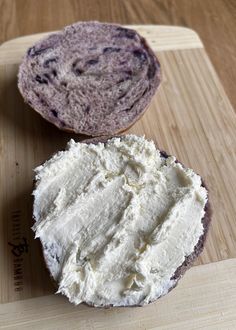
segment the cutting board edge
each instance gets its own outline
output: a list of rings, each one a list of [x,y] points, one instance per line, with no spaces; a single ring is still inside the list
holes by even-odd
[[[148,40],[148,42],[155,52],[161,51],[174,50],[186,49],[203,48],[203,44],[200,38],[197,33],[193,30],[185,27],[176,26],[154,25],[126,25],[126,27],[135,29],[144,37]],[[0,64],[16,64],[20,62],[20,59],[25,52],[25,50],[37,41],[43,38],[52,33],[55,33],[59,31],[46,32],[23,36],[18,37],[4,42],[0,47]],[[15,48],[19,49],[17,52]]]
[[[17,330],[21,326],[27,326],[27,330],[34,325],[34,329],[41,329],[43,324],[46,329],[51,329],[57,321],[60,329],[73,324],[73,329],[77,328],[79,324],[86,324],[88,329],[94,329],[97,324],[100,324],[101,329],[107,329],[107,326],[114,328],[114,321],[117,320],[117,316],[122,319],[123,326],[129,326],[130,329],[136,329],[138,322],[142,323],[146,329],[170,329],[174,324],[176,329],[182,329],[197,328],[201,325],[207,326],[218,325],[222,325],[226,322],[231,325],[236,323],[235,315],[232,306],[236,300],[236,295],[232,288],[236,285],[236,281],[232,276],[236,269],[236,261],[235,258],[216,262],[206,265],[202,265],[190,270],[186,276],[172,292],[154,303],[140,309],[140,307],[132,308],[113,308],[107,309],[93,308],[82,305],[77,307],[69,304],[67,300],[60,295],[50,295],[22,300],[3,304],[0,304],[0,319],[4,329],[10,326]],[[215,286],[217,282],[216,277],[212,281],[208,274],[212,275],[216,272],[218,272],[220,290],[215,290]],[[224,287],[227,294],[223,305],[222,306],[224,296],[221,292]],[[186,300],[183,300],[181,291],[185,292]],[[193,276],[195,280],[194,285],[191,284]],[[211,294],[206,295],[206,287]],[[184,313],[180,313],[180,305]],[[220,329],[229,329],[227,326]],[[225,279],[227,273],[230,277]],[[11,317],[14,312],[14,318]],[[202,305],[198,304],[202,301]]]
[[[124,25],[125,27],[140,30],[138,29],[144,30],[146,29],[151,30],[156,29],[154,30],[159,30],[163,33],[169,34],[168,33],[178,32],[178,34],[185,33],[185,35],[189,35],[189,37],[193,38],[193,41],[198,42],[199,46],[195,48],[200,48],[204,47],[201,39],[196,31],[192,29],[185,27],[179,26],[159,25],[145,24],[141,24],[135,25],[137,24],[131,25]],[[52,33],[56,33],[60,31],[58,30],[52,30],[54,31],[40,32],[33,34],[25,35],[10,39],[3,42],[0,46],[0,50],[1,52],[1,48],[13,43],[13,44],[17,41],[23,41],[35,36],[43,37],[48,35]],[[174,51],[177,48],[173,48]]]
[[[181,279],[180,277],[180,283],[184,282],[186,277],[188,277],[185,275],[190,273],[188,272],[196,271],[198,272],[202,270],[200,269],[207,269],[210,267],[221,267],[221,264],[231,263],[235,263],[236,261],[236,256],[235,258],[233,257],[234,258],[229,258],[216,261],[213,261],[208,263],[196,265],[191,266],[187,271]],[[6,302],[1,302],[0,300],[0,317],[1,315],[1,307],[4,306],[15,304],[17,303],[18,304],[24,303],[25,301],[42,299],[46,297],[51,297],[56,295],[56,293],[52,294],[42,295],[34,297],[31,297],[19,300],[12,301]],[[64,297],[63,295],[59,294],[60,297]],[[67,299],[65,296],[65,300],[67,301]],[[178,284],[177,289],[179,285],[180,284]],[[169,295],[169,294],[170,293],[166,294]]]

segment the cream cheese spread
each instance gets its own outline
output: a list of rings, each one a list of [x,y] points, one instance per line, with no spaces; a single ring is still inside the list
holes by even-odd
[[[118,306],[127,305],[142,305],[150,302],[167,293],[176,281],[172,278],[176,270],[193,251],[203,231],[202,219],[205,213],[204,209],[207,199],[207,191],[201,184],[201,178],[190,169],[186,169],[172,157],[163,158],[152,142],[134,135],[127,135],[120,138],[112,138],[106,143],[91,144],[77,143],[72,140],[68,143],[67,150],[58,153],[36,169],[36,187],[34,191],[34,214],[35,222],[33,229],[42,242],[45,259],[53,277],[58,283],[58,292],[67,296],[75,305],[84,302],[97,306],[110,305]]]

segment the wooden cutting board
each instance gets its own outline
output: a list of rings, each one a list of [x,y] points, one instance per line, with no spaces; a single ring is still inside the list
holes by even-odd
[[[205,249],[195,266],[181,281],[180,285],[167,296],[153,304],[142,309],[136,308],[100,310],[83,306],[73,307],[64,297],[51,295],[55,290],[45,269],[38,240],[34,240],[31,229],[32,223],[32,191],[33,169],[57,151],[65,148],[66,142],[71,138],[82,140],[82,136],[62,132],[44,120],[24,103],[17,89],[17,70],[23,54],[29,46],[47,33],[23,37],[6,42],[0,48],[0,303],[0,328],[23,329],[62,329],[66,327],[70,329],[193,329],[236,329],[236,323],[236,214],[236,173],[236,122],[235,113],[229,101],[199,38],[194,31],[180,27],[154,26],[132,26],[146,38],[157,54],[162,66],[162,84],[147,112],[128,132],[143,135],[155,141],[159,147],[174,155],[187,166],[191,167],[203,177],[209,189],[213,213],[212,224]]]

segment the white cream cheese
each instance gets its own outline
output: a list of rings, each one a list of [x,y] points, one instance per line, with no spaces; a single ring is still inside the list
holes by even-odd
[[[58,291],[66,295],[74,304],[85,302],[96,306],[109,305],[119,306],[124,305],[145,304],[167,293],[176,282],[172,278],[176,270],[193,251],[203,231],[202,220],[208,192],[201,185],[201,178],[190,169],[186,169],[172,157],[164,159],[153,143],[137,136],[128,135],[121,138],[113,138],[106,143],[92,144],[75,143],[72,139],[68,144],[67,150],[58,153],[43,165],[36,168],[36,188],[34,192],[34,217],[36,221],[33,229],[43,244],[45,258],[52,275],[59,285]]]

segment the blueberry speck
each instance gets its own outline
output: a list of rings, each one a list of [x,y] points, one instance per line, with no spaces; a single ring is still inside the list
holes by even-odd
[[[57,75],[57,71],[55,69],[51,71],[53,72],[52,73],[55,78]]]
[[[51,80],[51,78],[49,74],[47,73],[46,73],[42,76],[44,76],[44,78],[50,82]]]
[[[30,47],[32,48],[29,48],[27,53],[29,57],[30,56],[33,57],[37,56],[41,54],[51,48],[49,47],[45,47],[37,49],[34,47]]]
[[[73,62],[72,67],[73,68],[75,68],[80,60],[81,59],[77,59]]]
[[[47,68],[51,65],[49,64],[56,63],[58,59],[59,58],[51,58],[47,60],[44,62],[44,67]]]
[[[83,72],[84,71],[78,68],[74,70],[75,74],[78,76],[82,74]]]
[[[85,113],[89,113],[90,109],[90,108],[89,104],[85,109],[84,111]]]
[[[123,98],[127,95],[127,92],[125,92],[119,96],[118,99],[119,100]]]
[[[58,112],[56,110],[52,109],[51,111],[53,115],[53,116],[57,118],[58,116]]]
[[[123,78],[118,81],[117,80],[117,84],[119,84],[127,80],[127,78]]]
[[[27,52],[28,57],[29,56],[33,56],[33,55],[35,51],[35,47],[30,47]]]
[[[41,97],[39,100],[43,106],[48,106],[47,102],[43,99]]]
[[[48,84],[48,81],[46,79],[41,77],[41,76],[38,75],[37,74],[35,79],[38,83],[43,84]]]
[[[99,60],[97,59],[92,59],[88,61],[87,62],[88,65],[93,65],[97,64]]]
[[[110,47],[106,47],[105,49],[104,47],[103,53],[109,53],[116,52],[120,52],[121,48]]]
[[[138,49],[134,51],[133,50],[133,55],[137,58],[143,62],[145,62],[147,60],[147,56],[145,52],[139,49]]]
[[[135,37],[135,33],[136,35],[135,31],[130,30],[125,28],[119,27],[115,30],[119,31],[119,34],[114,37],[124,37],[130,39],[134,39]]]
[[[130,107],[123,110],[125,112],[129,112],[133,107],[133,106]]]

